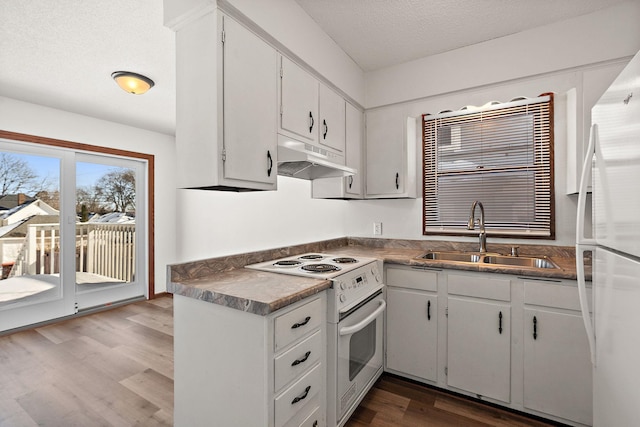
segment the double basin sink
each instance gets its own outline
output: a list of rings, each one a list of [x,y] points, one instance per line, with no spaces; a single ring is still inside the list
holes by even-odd
[[[418,258],[422,259],[454,263],[477,264],[483,264],[504,267],[514,267],[544,269],[558,269],[559,267],[549,259],[545,257],[513,256],[508,256],[494,253],[439,251],[434,251],[424,254]]]

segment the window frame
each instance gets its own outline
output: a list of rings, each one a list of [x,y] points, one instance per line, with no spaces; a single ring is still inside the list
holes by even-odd
[[[146,228],[147,234],[146,238],[148,259],[147,266],[147,278],[148,282],[147,291],[147,298],[151,299],[155,298],[155,266],[154,233],[155,228],[154,219],[155,193],[155,180],[154,155],[143,153],[100,146],[38,136],[8,131],[0,129],[0,138],[8,140],[37,144],[52,148],[58,148],[69,149],[92,154],[103,154],[131,158],[146,161],[147,165],[146,182],[147,186],[146,203],[147,207],[146,224]]]
[[[464,123],[482,123],[483,115],[492,114],[492,118],[496,118],[495,112],[502,110],[508,113],[513,110],[514,114],[499,117],[517,117],[516,108],[523,106],[528,113],[529,106],[537,106],[543,112],[537,111],[532,114],[539,114],[533,120],[544,120],[541,130],[532,125],[533,135],[531,140],[533,156],[536,160],[533,164],[538,165],[545,175],[536,176],[537,168],[532,170],[534,183],[541,181],[547,184],[547,191],[541,191],[533,186],[533,200],[529,201],[533,205],[540,194],[544,196],[541,212],[548,212],[541,216],[547,219],[541,222],[509,221],[498,222],[488,216],[485,226],[487,235],[506,238],[538,239],[555,240],[555,199],[554,176],[554,93],[544,93],[535,98],[518,98],[506,103],[490,102],[481,107],[467,107],[458,111],[444,111],[434,115],[426,114],[422,115],[422,156],[423,186],[422,235],[461,236],[477,235],[478,230],[468,230],[466,226],[468,217],[464,219],[464,224],[457,216],[454,221],[442,217],[437,193],[440,183],[438,179],[452,174],[444,173],[438,156],[442,149],[438,147],[438,129],[451,118],[463,118]],[[476,172],[470,170],[465,176],[480,179],[499,173],[516,170],[514,167],[505,167],[500,170],[488,171],[480,166]],[[538,149],[543,151],[542,161],[538,163]],[[469,210],[472,201],[464,208]],[[480,147],[488,142],[482,140]],[[523,169],[527,163],[522,163]]]

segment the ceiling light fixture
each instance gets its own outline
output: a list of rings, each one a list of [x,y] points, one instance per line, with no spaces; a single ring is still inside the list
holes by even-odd
[[[125,71],[116,71],[111,74],[111,76],[122,89],[127,92],[138,95],[145,93],[154,86],[154,82],[147,77],[136,73]]]

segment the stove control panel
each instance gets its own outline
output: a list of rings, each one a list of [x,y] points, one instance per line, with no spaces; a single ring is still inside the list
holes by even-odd
[[[378,262],[374,261],[333,278],[332,293],[335,295],[334,302],[338,311],[347,310],[352,306],[356,305],[377,290],[382,286],[382,281]]]

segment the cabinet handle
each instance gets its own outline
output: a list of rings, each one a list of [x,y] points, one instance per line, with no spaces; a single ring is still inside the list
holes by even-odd
[[[291,365],[293,367],[305,362],[309,357],[311,353],[311,351],[307,351],[304,356],[300,359],[295,360]]]
[[[291,327],[291,329],[295,329],[304,326],[310,321],[311,317],[309,316],[307,316],[304,321],[297,323],[293,324]]]
[[[269,150],[267,152],[268,167],[267,172],[268,177],[270,177],[272,170],[273,164],[273,160]]]
[[[431,316],[430,310],[431,306],[431,302],[432,301],[428,300],[427,307],[427,317],[430,322]]]
[[[503,315],[501,310],[499,313],[499,333],[502,334],[502,329],[503,331],[502,324]]]
[[[311,133],[313,129],[314,125],[314,119],[311,110],[309,113],[310,122],[309,131]]]
[[[318,425],[318,421],[316,420],[314,420],[314,422],[312,426],[313,427],[317,427]]]
[[[301,395],[294,398],[291,403],[292,405],[297,403],[302,400],[303,400],[307,397],[309,392],[311,388],[311,386],[307,386],[305,390]]]
[[[326,120],[323,120],[324,131],[323,135],[323,139],[326,139],[326,136],[328,132],[328,126],[326,122]]]
[[[349,182],[348,186],[350,190],[351,189],[353,184],[353,175],[350,175],[349,178]]]
[[[395,178],[395,183],[396,189],[399,189],[399,173],[396,173]]]
[[[533,339],[536,340],[537,338],[537,319],[535,315],[533,318]]]

